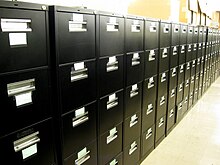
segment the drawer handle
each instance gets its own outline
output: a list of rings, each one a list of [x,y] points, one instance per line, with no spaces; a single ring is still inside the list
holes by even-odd
[[[40,142],[40,138],[38,137],[39,133],[40,132],[36,132],[20,139],[15,141],[14,144],[14,148],[15,152],[18,152],[28,147],[37,143],[38,142]]]
[[[163,126],[164,122],[163,118],[161,118],[158,126],[159,127]]]
[[[185,53],[185,47],[183,45],[181,48],[181,53]]]
[[[175,96],[175,90],[172,90],[171,94],[171,98]]]
[[[174,32],[177,33],[179,32],[179,28],[177,26],[175,29],[174,27]]]
[[[182,108],[183,107],[182,104],[180,104],[178,110],[180,111]]]
[[[164,103],[165,105],[165,97],[163,96],[160,101],[160,105],[161,107]]]
[[[156,55],[154,50],[150,50],[149,54],[149,58],[148,61],[154,61],[156,59]]]
[[[112,32],[118,32],[119,30],[119,24],[117,23],[107,23],[107,31]]]
[[[149,80],[148,85],[148,89],[150,89],[150,88],[154,87],[154,78],[152,76]]]
[[[108,164],[110,165],[118,165],[118,161],[115,159]]]
[[[108,110],[118,105],[118,98],[115,98],[115,99],[107,102],[107,110]]]
[[[170,117],[171,118],[174,114],[174,110],[172,109],[170,112],[169,118]]]
[[[132,98],[138,95],[139,94],[138,89],[139,88],[135,89],[130,91],[130,98]]]
[[[113,71],[118,70],[118,62],[116,57],[114,56],[109,58],[109,62],[107,64],[107,69],[106,67],[107,71],[108,72],[109,72]]]
[[[130,155],[135,152],[138,148],[138,146],[136,142],[136,141],[131,144],[131,148],[129,150],[129,155]]]
[[[138,118],[136,114],[132,116],[131,119],[130,124],[130,128],[134,126],[134,125],[138,123]]]
[[[167,49],[164,49],[162,54],[162,58],[167,58],[168,56]]]
[[[165,82],[166,80],[166,73],[162,73],[161,80],[161,82]]]
[[[155,26],[150,26],[149,30],[150,28],[150,32],[157,32],[157,27]]]
[[[186,33],[186,29],[184,28],[182,31],[182,33]]]
[[[178,54],[177,50],[174,50],[173,52],[173,56],[177,55]]]
[[[69,32],[83,32],[87,31],[87,22],[79,21],[69,21]]]
[[[87,114],[88,116],[88,112],[86,112],[82,115],[76,116],[76,117],[72,119],[72,126],[75,127],[82,124],[83,123],[89,120],[89,116],[88,118]]]
[[[131,32],[140,32],[141,30],[140,24],[133,24],[135,25],[131,25]]]
[[[191,52],[191,45],[188,45],[188,52]]]
[[[169,31],[169,27],[164,27],[164,33],[168,33]]]
[[[150,138],[151,137],[153,133],[152,128],[151,128],[149,129],[148,130],[148,131],[146,135],[146,139],[145,137],[146,140]]]
[[[118,137],[116,127],[114,128],[113,129],[109,131],[109,136],[107,138],[107,144],[109,144],[110,143]]]
[[[73,66],[71,69],[71,82],[73,82],[88,78],[88,69],[87,68],[76,70],[73,69]]]
[[[172,77],[175,77],[176,75],[176,69],[174,69],[172,73]]]
[[[140,64],[140,58],[139,53],[134,53],[133,55],[132,62],[132,66],[135,66]]]
[[[84,149],[80,152],[84,152],[82,154],[84,155],[82,155],[78,153],[78,159],[75,160],[75,164],[77,165],[81,165],[86,162],[86,161],[90,159],[91,156],[89,155],[90,151],[87,151],[86,153],[86,148]]]
[[[148,107],[146,114],[147,115],[149,115],[152,111],[153,113],[153,104],[149,104]]]
[[[32,31],[31,26],[31,19],[6,19],[2,18],[1,21],[1,26],[2,32],[30,32]]]
[[[179,87],[179,91],[180,93],[183,89],[183,87],[182,83]]]

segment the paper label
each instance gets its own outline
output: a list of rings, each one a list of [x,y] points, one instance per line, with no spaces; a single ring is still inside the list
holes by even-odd
[[[17,95],[15,95],[16,105],[17,107],[23,105],[30,103],[32,103],[32,92],[27,92],[29,93],[24,93]]]
[[[73,21],[76,22],[83,22],[83,14],[75,14],[74,12],[73,17]]]
[[[26,33],[9,33],[9,42],[10,46],[23,45],[27,45],[27,38]]]
[[[109,57],[109,63],[113,63],[117,61],[116,56],[112,56],[114,57]]]
[[[137,84],[133,85],[132,86],[132,91],[134,91],[138,89]]]
[[[133,58],[139,58],[139,53],[134,53],[133,56]]]
[[[109,23],[117,24],[116,23],[116,17],[110,17],[109,19]]]
[[[78,152],[77,156],[78,154],[78,159],[82,158],[83,157],[87,154],[87,148],[85,147],[84,149],[79,152]]]
[[[85,114],[85,107],[83,107],[75,111],[75,116],[81,116]]]
[[[74,66],[75,71],[76,70],[80,70],[85,68],[84,62],[79,62],[81,63],[75,63]]]
[[[115,135],[113,134],[117,133],[116,127],[115,127],[109,131],[110,136]]]
[[[109,102],[116,99],[116,94],[115,93],[111,95],[109,97]]]
[[[152,128],[149,128],[147,132],[147,134],[151,134],[152,132]]]
[[[131,121],[135,121],[137,119],[137,115],[136,114],[131,117]]]
[[[22,154],[23,160],[37,153],[37,144],[35,144],[31,146],[23,150],[22,149]]]

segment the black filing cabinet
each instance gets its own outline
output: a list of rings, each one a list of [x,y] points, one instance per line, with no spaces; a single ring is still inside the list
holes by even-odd
[[[7,162],[8,164],[31,165],[43,164],[54,165],[56,161],[55,157],[53,128],[52,124],[51,101],[51,95],[50,66],[49,57],[50,59],[48,12],[48,6],[44,5],[18,2],[0,2],[0,13],[1,17],[0,34],[1,41],[0,54],[0,84],[1,88],[0,97],[2,101],[2,106],[5,110],[1,113],[0,122],[1,126],[0,131],[0,153],[5,156],[0,158],[0,162]]]
[[[160,48],[170,47],[171,43],[171,24],[170,22],[162,21],[160,23]]]
[[[158,59],[159,61],[158,53],[158,49],[153,49],[151,50],[146,50],[145,55],[145,70],[144,77],[147,78],[148,78],[157,74],[158,68]]]

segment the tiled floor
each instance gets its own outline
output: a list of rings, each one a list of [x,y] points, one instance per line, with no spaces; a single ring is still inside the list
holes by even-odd
[[[188,113],[182,120],[174,129],[148,157],[143,161],[141,165],[220,165],[220,77],[208,90],[192,109]]]

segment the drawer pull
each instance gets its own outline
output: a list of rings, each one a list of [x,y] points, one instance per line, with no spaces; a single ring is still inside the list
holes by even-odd
[[[84,69],[75,70],[72,66],[71,71],[71,82],[73,82],[88,78],[88,69],[86,68],[82,68]]]
[[[154,25],[152,25],[149,27],[150,31],[151,32],[157,32],[157,27]]]
[[[161,107],[164,103],[165,105],[165,96],[162,96],[160,101],[160,105]]]
[[[172,77],[175,77],[176,75],[176,68],[174,68],[172,72]]]
[[[154,80],[152,76],[149,80],[148,85],[148,89],[152,88],[153,86],[154,88]]]
[[[118,137],[116,127],[115,127],[109,131],[109,136],[107,138],[107,144],[109,144],[110,143]]]
[[[149,128],[146,135],[146,140],[150,138],[152,136],[153,132],[152,128]]]
[[[182,46],[181,49],[181,54],[185,53],[185,46]]]
[[[134,126],[134,125],[138,123],[138,118],[136,114],[132,116],[131,119],[130,124],[130,128]]]
[[[153,113],[153,104],[149,104],[147,110],[146,115],[149,115],[152,111]]]
[[[172,109],[171,109],[169,117],[171,118],[174,114],[174,110]]]
[[[168,53],[167,48],[164,48],[162,54],[162,58],[167,58],[168,57]]]
[[[162,73],[161,78],[161,82],[165,82],[166,80],[166,73]]]
[[[8,19],[2,18],[1,21],[1,26],[2,32],[30,32],[32,31],[31,26],[31,19]]]
[[[171,94],[171,98],[175,96],[175,89],[172,89]]]
[[[158,126],[159,127],[163,126],[164,122],[164,120],[165,119],[161,118]]]
[[[109,72],[113,71],[118,70],[118,62],[116,56],[112,56],[114,57],[109,57],[109,62],[107,64],[107,69],[106,67],[107,72]]]
[[[110,165],[118,165],[118,161],[115,159],[108,164]]]
[[[111,95],[110,94],[109,99],[107,103],[107,110],[108,110],[118,105],[118,98],[117,98],[115,93]]]
[[[135,152],[138,148],[137,142],[136,141],[132,143],[129,150],[129,155],[130,155]]]
[[[134,53],[133,55],[132,62],[132,66],[135,66],[140,64],[140,58],[139,53]]]
[[[79,152],[78,152],[77,156],[78,154],[78,159],[75,160],[75,164],[77,165],[81,165],[86,162],[86,161],[90,159],[91,156],[89,155],[90,151],[87,151],[87,148],[85,148]]]
[[[164,29],[163,27],[163,32],[165,33],[169,33],[169,25],[165,25]]]
[[[75,127],[89,120],[88,113],[89,112],[85,112],[85,107],[81,108],[75,111],[75,118],[72,119],[72,126]]]
[[[188,45],[188,52],[191,52],[191,45]]]
[[[174,47],[173,50],[173,56],[177,55],[178,54],[177,47]]]
[[[156,58],[155,50],[150,50],[149,54],[149,58],[148,61],[154,61]]]
[[[137,96],[139,94],[137,84],[133,85],[132,84],[132,88],[130,92],[130,98]]]
[[[119,30],[119,23],[118,25],[116,17],[109,17],[109,22],[107,24],[107,31],[114,32],[120,31]]]
[[[131,32],[140,32],[141,31],[141,27],[139,21],[138,20],[134,20],[132,25],[131,26]]]

